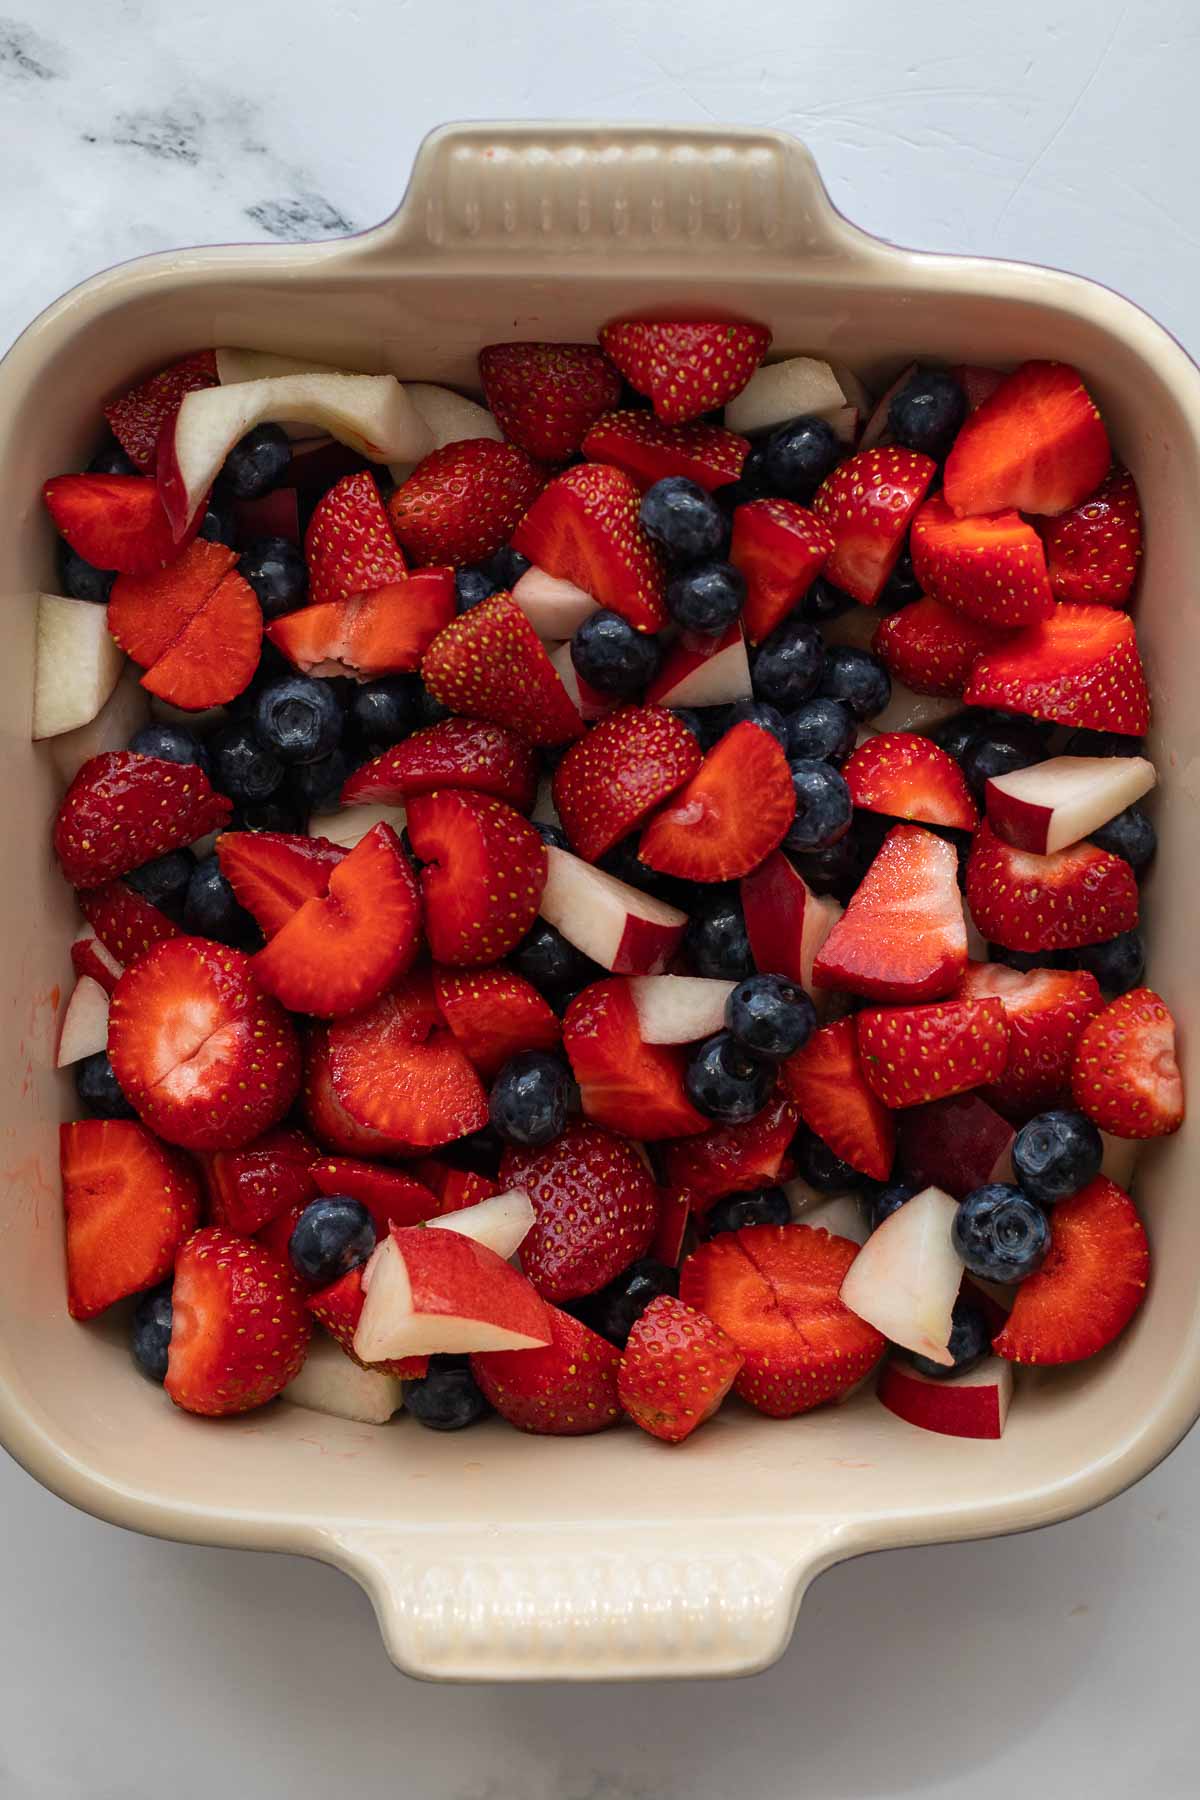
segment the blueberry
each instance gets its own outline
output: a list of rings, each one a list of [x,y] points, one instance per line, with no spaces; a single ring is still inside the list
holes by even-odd
[[[533,1147],[545,1145],[561,1135],[566,1128],[573,1080],[569,1067],[562,1058],[539,1051],[525,1051],[513,1057],[501,1068],[492,1086],[489,1101],[489,1116],[493,1126],[505,1143]]]
[[[147,1378],[161,1385],[166,1378],[172,1326],[172,1284],[166,1282],[140,1295],[133,1310],[130,1331],[130,1347],[135,1364]]]
[[[292,1267],[301,1278],[317,1287],[327,1286],[367,1259],[375,1247],[377,1234],[374,1220],[368,1208],[359,1200],[343,1196],[321,1195],[307,1206],[298,1219],[288,1242],[288,1252]]]
[[[1141,984],[1145,968],[1145,946],[1140,931],[1131,930],[1103,942],[1079,948],[1070,953],[1070,966],[1086,970],[1093,974],[1101,987],[1111,996],[1116,997]]]
[[[1089,728],[1080,728],[1073,732],[1066,742],[1063,753],[1068,755],[1093,757],[1138,756],[1145,754],[1141,738]]]
[[[864,859],[862,847],[855,833],[848,832],[826,848],[794,854],[795,867],[816,895],[836,894],[845,897],[846,891],[857,886],[864,867]]]
[[[281,425],[263,424],[253,428],[229,452],[222,472],[236,498],[246,501],[260,497],[279,485],[291,462],[291,442]]]
[[[436,698],[433,693],[423,686],[421,701],[421,727],[439,723],[452,716],[451,710]]]
[[[675,575],[666,588],[666,602],[669,613],[681,627],[704,635],[720,636],[738,615],[744,602],[746,591],[745,577],[733,564],[718,561],[705,563]]]
[[[127,873],[123,879],[154,906],[170,910],[177,902],[181,905],[196,865],[191,855],[186,850],[177,850],[159,856]]]
[[[196,862],[190,876],[183,907],[183,922],[188,932],[236,948],[249,948],[259,940],[258,928],[251,914],[239,905],[231,885],[221,871],[217,854],[212,854]]]
[[[858,722],[862,723],[885,709],[891,697],[891,679],[886,667],[880,658],[869,651],[849,646],[835,646],[826,652],[817,685],[819,695],[842,702]]]
[[[304,814],[319,813],[337,809],[344,784],[357,765],[355,759],[341,746],[328,755],[310,763],[295,765],[288,772],[286,790],[289,801]]]
[[[710,1036],[693,1052],[685,1072],[685,1090],[693,1105],[706,1116],[725,1124],[743,1123],[765,1106],[775,1079],[774,1069],[747,1051],[729,1031],[723,1031]]]
[[[961,753],[959,760],[966,781],[976,799],[982,801],[987,780],[1043,761],[1046,757],[1046,747],[1039,733],[1034,728],[1015,723],[975,734]]]
[[[744,916],[735,887],[703,894],[689,919],[684,938],[684,948],[697,974],[713,979],[740,980],[755,971]]]
[[[208,775],[211,770],[211,763],[207,750],[194,733],[181,726],[156,723],[151,723],[139,729],[130,740],[128,747],[133,752],[184,765],[196,764]]]
[[[818,417],[805,415],[794,419],[777,428],[766,441],[764,463],[766,475],[774,492],[786,498],[806,501],[839,461],[840,443],[828,422]]]
[[[641,860],[637,853],[638,838],[630,835],[614,846],[599,859],[598,866],[622,882],[674,905],[683,905],[689,890],[688,884],[652,868]]]
[[[727,515],[731,515],[737,506],[772,495],[772,487],[766,464],[766,443],[760,443],[751,448],[744,461],[737,481],[726,485],[714,492],[713,498]]]
[[[876,610],[881,613],[893,612],[922,598],[922,591],[916,579],[910,550],[906,547],[901,553],[876,603]]]
[[[521,975],[546,995],[585,983],[589,977],[591,962],[545,920],[538,919],[512,953],[511,961]]]
[[[942,1380],[966,1373],[990,1354],[992,1331],[982,1310],[968,1301],[960,1299],[954,1305],[951,1330],[947,1348],[953,1359],[951,1367],[936,1363],[918,1353],[908,1353],[908,1359],[918,1372],[931,1379]]]
[[[830,620],[843,614],[856,603],[850,596],[823,578],[817,578],[806,591],[799,605],[799,616],[817,623]]]
[[[893,399],[888,411],[888,427],[895,442],[903,447],[926,454],[939,461],[946,457],[967,415],[967,399],[962,387],[947,373],[933,369],[918,369],[906,385]]]
[[[692,734],[703,750],[709,748],[714,740],[709,737],[709,723],[705,714],[715,709],[698,710],[685,707],[671,709],[677,718]]]
[[[261,743],[252,728],[244,722],[236,722],[221,727],[210,741],[210,752],[213,762],[215,785],[237,804],[253,805],[269,799],[281,785],[285,772],[284,763]]]
[[[198,531],[198,536],[203,539],[224,544],[231,547],[236,544],[237,527],[234,509],[234,497],[226,482],[219,480],[212,489]]]
[[[787,749],[787,724],[783,715],[777,708],[765,702],[753,700],[742,700],[731,704],[725,713],[724,722],[725,733],[741,722],[749,722],[757,725],[775,738],[782,748]]]
[[[486,566],[496,588],[510,591],[517,581],[532,565],[530,560],[509,546],[504,546],[494,554]]]
[[[817,697],[807,701],[788,714],[786,748],[790,757],[803,760],[825,761],[839,767],[846,761],[855,747],[856,723],[851,713],[842,702],[824,697]]]
[[[419,1380],[405,1382],[403,1391],[405,1410],[421,1425],[437,1431],[455,1431],[470,1426],[490,1413],[491,1408],[475,1381],[466,1358],[442,1355],[430,1357],[427,1375]]]
[[[951,1228],[955,1250],[969,1272],[977,1277],[1008,1284],[1020,1282],[1041,1267],[1050,1245],[1050,1230],[1046,1214],[1019,1186],[993,1182],[971,1192],[960,1202]]]
[[[260,690],[255,706],[254,729],[261,744],[286,765],[315,763],[330,755],[340,742],[344,726],[344,714],[328,682],[295,672]]]
[[[583,681],[600,692],[629,697],[643,689],[657,671],[661,657],[661,648],[655,636],[639,632],[617,613],[603,609],[591,615],[579,626],[571,642],[571,658],[576,671]]]
[[[356,685],[349,701],[348,721],[362,742],[388,748],[403,740],[420,727],[423,686],[418,676],[401,673]]]
[[[571,845],[566,833],[560,825],[551,821],[533,819],[529,821],[542,838],[544,843],[567,851],[571,851]]]
[[[751,672],[755,696],[776,706],[786,713],[797,707],[813,695],[821,678],[824,661],[824,645],[817,627],[794,613],[771,632],[754,654],[751,661]]]
[[[137,475],[141,472],[111,433],[87,465],[87,472],[112,475]]]
[[[792,1153],[796,1161],[798,1174],[813,1187],[822,1192],[834,1193],[857,1192],[865,1187],[868,1178],[838,1157],[822,1139],[806,1127],[799,1132],[792,1145]]]
[[[796,813],[782,842],[788,850],[807,851],[828,848],[848,833],[853,817],[853,805],[845,778],[828,762],[795,758],[788,762],[796,798]]]
[[[979,735],[982,729],[980,713],[973,709],[969,709],[954,716],[935,728],[930,735],[935,743],[956,761],[960,761],[963,755]]]
[[[669,476],[651,484],[642,498],[638,520],[647,535],[673,565],[682,566],[708,561],[722,554],[728,541],[729,527],[727,518],[708,492],[695,482],[683,476]]]
[[[506,1145],[492,1125],[489,1123],[444,1147],[441,1153],[452,1166],[492,1178],[496,1177]]]
[[[791,1213],[787,1197],[782,1188],[771,1186],[755,1190],[733,1193],[717,1201],[706,1214],[703,1221],[704,1237],[709,1238],[749,1226],[765,1224],[784,1225],[790,1223]]]
[[[237,570],[255,592],[265,619],[272,620],[289,613],[304,604],[308,597],[309,581],[308,567],[301,549],[286,537],[256,537],[242,552],[237,561]]]
[[[1018,1132],[1011,1146],[1012,1165],[1017,1182],[1029,1197],[1045,1207],[1084,1188],[1099,1173],[1103,1155],[1103,1141],[1095,1125],[1080,1112],[1056,1109],[1044,1113],[1027,1122]]]
[[[106,1052],[99,1051],[77,1061],[72,1068],[77,1096],[91,1116],[104,1119],[131,1119],[136,1117],[136,1111],[126,1097],[116,1077]]]
[[[867,1194],[870,1227],[873,1232],[888,1218],[916,1194],[917,1190],[913,1185],[901,1182],[890,1182],[873,1186]]]
[[[457,610],[460,614],[472,609],[497,591],[496,583],[485,568],[477,566],[468,566],[457,570],[455,576]]]
[[[242,831],[304,833],[308,817],[280,797],[234,807],[228,829]]]
[[[67,596],[96,604],[107,604],[116,575],[114,571],[101,569],[88,562],[64,542],[59,545],[58,561],[62,591]]]
[[[579,1313],[585,1323],[616,1346],[624,1348],[632,1329],[651,1302],[664,1294],[677,1295],[679,1282],[678,1271],[648,1256],[632,1263],[604,1287],[581,1303]]]
[[[1104,850],[1121,857],[1136,869],[1141,869],[1153,859],[1157,849],[1157,835],[1154,825],[1143,808],[1135,802],[1090,835],[1090,841]]]
[[[988,947],[988,961],[1005,965],[1019,972],[1028,972],[1035,969],[1066,969],[1078,966],[1075,960],[1078,952],[1058,952],[1050,950],[1027,952],[991,943]]]
[[[725,1022],[728,1029],[743,1047],[754,1055],[771,1060],[786,1058],[805,1045],[816,1025],[816,1012],[812,1001],[804,990],[786,977],[777,974],[760,973],[748,977],[734,988],[726,1003]]]

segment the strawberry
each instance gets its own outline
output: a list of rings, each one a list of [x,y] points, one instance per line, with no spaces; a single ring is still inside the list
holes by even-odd
[[[124,967],[156,943],[181,935],[179,929],[166,915],[122,881],[112,881],[101,886],[77,893],[76,898],[85,917],[102,945]]]
[[[171,1339],[165,1389],[182,1410],[209,1416],[237,1414],[264,1404],[280,1392],[302,1368],[311,1334],[311,1318],[304,1308],[302,1290],[287,1264],[262,1245],[216,1225],[197,1232],[183,1247],[175,1264]]]
[[[975,837],[967,863],[966,894],[972,918],[985,938],[1006,948],[1021,951],[1061,950],[1102,942],[1137,926],[1139,910],[1138,887],[1130,864],[1086,840],[1049,856],[1018,850],[998,837],[985,819]]]
[[[107,614],[109,632],[120,647],[135,661],[148,669],[160,659],[190,622],[211,599],[224,577],[235,567],[236,553],[225,544],[197,538],[168,566],[139,575],[119,575],[113,584]]]
[[[325,1157],[311,1162],[310,1177],[316,1190],[325,1195],[350,1197],[359,1201],[371,1212],[380,1238],[393,1226],[409,1226],[423,1223],[437,1216],[444,1210],[438,1198],[430,1188],[408,1174],[369,1161],[345,1157]]]
[[[176,543],[154,479],[137,476],[94,474],[67,474],[44,483],[42,496],[57,531],[82,558],[100,568],[130,574],[144,574],[172,562],[186,543],[196,535],[204,509],[199,508],[181,544]]]
[[[262,987],[290,1010],[325,1017],[341,1016],[370,1005],[391,982],[411,968],[421,944],[421,907],[416,881],[407,858],[392,828],[380,821],[331,869],[325,895],[306,899],[253,960],[254,975]]]
[[[1144,1301],[1151,1261],[1145,1231],[1129,1196],[1104,1176],[1099,1177],[1054,1207],[1051,1213],[1051,1245],[1042,1267],[1019,1286],[1006,1325],[993,1342],[993,1352],[1015,1362],[1040,1365],[1060,1365],[1088,1358],[1115,1341]]]
[[[575,852],[592,863],[642,823],[648,814],[694,776],[703,760],[695,737],[669,708],[629,704],[607,715],[579,742],[569,748],[554,775],[552,789],[555,808]]]
[[[279,1122],[294,1101],[300,1080],[300,1046],[292,1021],[255,981],[249,956],[195,937],[178,937],[156,944],[125,971],[110,1004],[108,1052],[121,1087],[146,1124],[169,1142],[196,1149],[240,1148]]]
[[[863,1010],[855,1019],[860,1060],[866,1080],[880,1100],[891,1109],[909,1107],[958,1094],[1000,1079],[1008,1055],[1009,1030],[1004,1007],[998,998],[975,1001],[944,1001],[921,1006]]]
[[[300,1130],[280,1129],[271,1132],[238,1150],[215,1150],[206,1160],[205,1171],[210,1203],[209,1222],[245,1235],[253,1235],[281,1214],[307,1205],[319,1191],[309,1169],[320,1153],[316,1145]]]
[[[516,445],[480,438],[452,442],[428,454],[396,490],[387,507],[396,536],[418,565],[447,563],[457,567],[488,559],[508,541],[515,528],[545,483],[545,473]]]
[[[1003,635],[928,597],[922,597],[883,619],[874,636],[873,647],[894,677],[918,693],[959,698],[966,688],[977,660],[986,652],[1005,642]]]
[[[305,1049],[302,1103],[307,1127],[324,1150],[365,1158],[411,1155],[411,1147],[397,1134],[389,1134],[360,1124],[346,1111],[334,1090],[328,1032],[325,1028],[315,1027],[309,1031]],[[429,1010],[430,1024],[425,1027],[425,1033],[431,1028],[434,1012],[430,999]]]
[[[344,601],[404,582],[408,570],[374,477],[363,471],[346,476],[329,489],[312,513],[303,542],[310,577],[308,599],[310,604]]]
[[[503,1191],[497,1181],[472,1171],[460,1169],[438,1159],[425,1157],[415,1161],[411,1166],[413,1175],[432,1191],[438,1199],[440,1214],[463,1210]]]
[[[200,768],[124,751],[108,751],[87,759],[75,776],[59,809],[53,832],[55,850],[66,879],[77,887],[97,887],[172,849],[181,848],[226,822],[232,803],[214,791]]]
[[[329,1031],[329,1064],[333,1095],[352,1121],[382,1135],[394,1145],[430,1150],[479,1129],[488,1121],[487,1099],[478,1077],[452,1034],[441,1025],[428,981],[408,977],[359,1015],[334,1022]],[[381,1146],[373,1154],[388,1154]]]
[[[455,616],[456,606],[453,570],[427,566],[397,582],[351,599],[306,606],[273,621],[266,629],[267,639],[302,672],[318,675],[370,677],[415,671],[428,648]]]
[[[704,423],[668,424],[645,410],[609,411],[592,425],[581,444],[586,459],[616,466],[643,488],[671,475],[684,476],[709,492],[738,480],[751,445],[748,439],[719,426]]]
[[[77,978],[88,976],[99,984],[110,997],[124,968],[107,950],[97,935],[82,935],[71,943],[71,958],[74,972]],[[176,929],[172,926],[169,935],[173,935]]]
[[[218,376],[215,353],[210,349],[191,354],[164,368],[104,407],[104,415],[117,441],[142,474],[153,475],[156,469],[158,441],[165,423],[174,418],[186,393],[218,384]]]
[[[959,519],[940,494],[926,500],[912,524],[911,539],[913,570],[918,586],[935,600],[981,622],[1002,629],[1018,628],[1049,616],[1055,604],[1047,573],[1045,551],[1036,530],[1013,510]]]
[[[600,416],[618,403],[621,391],[620,375],[597,345],[523,342],[486,345],[479,353],[479,371],[486,402],[508,439],[540,462],[557,463],[579,450],[588,430]]]
[[[547,1311],[553,1336],[548,1346],[526,1350],[476,1353],[469,1358],[472,1372],[486,1399],[507,1422],[523,1431],[539,1435],[572,1436],[594,1433],[615,1424],[620,1417],[617,1387],[621,1353],[613,1345],[567,1313],[550,1306]]]
[[[1072,1072],[1072,1089],[1075,1102],[1102,1131],[1125,1139],[1146,1139],[1174,1133],[1182,1125],[1185,1113],[1184,1090],[1176,1055],[1175,1019],[1158,994],[1142,986],[1118,997],[1087,1023],[1077,1042]]]
[[[1051,618],[1027,629],[978,659],[964,696],[968,704],[1004,708],[1065,725],[1113,731],[1135,736],[1145,733],[1150,721],[1150,700],[1131,618],[1107,606],[1059,604]]]
[[[830,528],[806,508],[791,500],[766,498],[739,505],[734,512],[729,558],[746,579],[746,596],[743,608],[743,624],[750,643],[758,643],[792,611],[822,570],[835,548]]]
[[[890,831],[842,917],[837,921],[814,961],[813,980],[817,988],[839,988],[880,1001],[904,1003],[935,999],[951,992],[963,975],[967,958],[966,928],[957,876],[957,856],[952,844],[915,825],[899,825]]]
[[[670,1268],[678,1268],[693,1208],[687,1191],[676,1193],[660,1193],[659,1213],[655,1236],[650,1247],[650,1257]]]
[[[867,1082],[860,1057],[853,1018],[846,1017],[815,1031],[805,1046],[786,1060],[781,1071],[782,1083],[805,1124],[843,1161],[873,1179],[886,1181],[892,1169],[896,1144],[895,1121]]]
[[[66,1232],[68,1310],[74,1319],[89,1319],[119,1300],[155,1284],[170,1274],[178,1250],[196,1227],[199,1209],[199,1185],[188,1158],[159,1143],[141,1124],[130,1121],[89,1119],[60,1125],[60,1161]]]
[[[777,1095],[755,1116],[742,1124],[710,1126],[703,1135],[685,1137],[663,1146],[663,1169],[669,1189],[686,1191],[692,1211],[705,1212],[713,1201],[728,1194],[774,1184],[780,1177],[798,1122],[795,1107],[786,1099]]]
[[[554,1303],[567,1302],[596,1291],[647,1251],[657,1228],[658,1198],[656,1186],[639,1154],[627,1140],[591,1123],[573,1123],[559,1138],[542,1148],[507,1147],[501,1160],[500,1177],[504,1187],[524,1190],[534,1207],[535,1221],[521,1247],[522,1268],[540,1295]]]
[[[386,1360],[373,1364],[364,1363],[354,1351],[354,1339],[365,1299],[362,1287],[362,1264],[351,1269],[336,1282],[306,1296],[304,1305],[355,1364],[403,1379],[422,1379],[428,1371],[428,1357],[420,1356]]]
[[[656,416],[669,423],[686,423],[724,404],[742,390],[770,348],[771,334],[767,327],[750,323],[650,321],[634,320],[607,325],[598,333],[602,348],[633,387],[651,398]]]
[[[223,833],[217,840],[216,852],[222,874],[229,882],[240,905],[250,912],[268,938],[280,930],[308,900],[327,894],[331,876],[348,852],[320,837],[268,831],[239,831]]]
[[[688,880],[719,882],[747,875],[778,847],[794,818],[796,801],[787,757],[775,737],[755,724],[744,720],[725,733],[708,753],[698,771],[642,831],[638,854],[653,869]]]
[[[832,533],[834,548],[824,570],[828,580],[864,605],[875,605],[901,553],[909,526],[938,468],[931,457],[911,450],[889,447],[864,450],[843,461],[823,482],[813,501],[813,510]]]
[[[568,470],[546,485],[513,533],[513,547],[551,575],[573,582],[640,630],[657,631],[667,622],[665,599],[666,574],[663,559],[640,524],[641,492],[636,483],[619,469],[600,463],[585,463]]]
[[[121,575],[114,584],[108,608],[110,634],[133,659],[147,667],[140,684],[149,692],[180,708],[196,710],[227,703],[245,690],[259,662],[263,630],[262,615],[256,593],[233,567],[234,553],[224,545],[197,538],[165,569],[145,575]]]
[[[408,807],[407,826],[413,850],[423,864],[420,880],[430,950],[436,961],[455,966],[494,963],[510,952],[533,925],[547,874],[546,845],[536,829],[510,807],[487,796],[448,790],[413,798]]]
[[[438,634],[424,655],[420,671],[427,687],[437,700],[452,710],[504,726],[534,745],[558,745],[580,736],[584,729],[581,717],[524,613],[507,592],[501,591],[461,615]]]
[[[1023,973],[996,963],[971,963],[954,998],[976,1001],[994,997],[1003,1005],[1009,1024],[1008,1056],[1002,1074],[986,1089],[985,1098],[1001,1112],[1021,1119],[1069,1103],[1073,1057],[1077,1042],[1087,1022],[1104,1007],[1099,986],[1091,972],[1033,969]]]
[[[491,1081],[510,1058],[526,1050],[554,1051],[561,1043],[562,1027],[556,1014],[535,987],[515,971],[499,966],[463,971],[436,968],[433,975],[438,1009],[463,1051],[484,1080]]]
[[[970,831],[978,824],[978,811],[958,763],[928,738],[912,732],[882,732],[860,745],[842,769],[855,807],[905,819]]]
[[[364,803],[401,805],[410,797],[443,789],[466,789],[500,799],[522,812],[530,811],[536,799],[539,767],[536,755],[528,744],[502,726],[477,719],[453,717],[418,731],[354,771],[342,790],[342,805]]]
[[[738,1394],[756,1409],[774,1417],[790,1417],[837,1398],[868,1374],[883,1354],[886,1339],[842,1304],[839,1289],[858,1251],[855,1243],[810,1227],[761,1225],[721,1234],[696,1249],[681,1269],[680,1299],[713,1320],[730,1337],[746,1359],[735,1384]]]
[[[640,1038],[637,1015],[628,978],[618,977],[589,984],[572,1000],[563,1020],[563,1045],[580,1091],[580,1103],[585,1116],[601,1125],[639,1139],[650,1140],[706,1131],[709,1123],[690,1103],[683,1088],[687,1054],[682,1046],[644,1044]]]
[[[620,1365],[617,1392],[623,1409],[643,1430],[665,1442],[680,1443],[716,1412],[743,1366],[744,1355],[712,1320],[668,1294],[653,1300],[632,1328]]]
[[[1096,488],[1109,469],[1112,454],[1101,417],[1077,370],[1060,363],[1031,360],[1017,369],[965,420],[944,467],[945,500],[959,517],[1008,509],[1035,514],[1059,514],[1076,505]]]
[[[1142,526],[1138,492],[1131,473],[1117,467],[1094,493],[1058,517],[1043,522],[1042,533],[1051,587],[1058,600],[1123,607],[1132,591],[1142,550]]]

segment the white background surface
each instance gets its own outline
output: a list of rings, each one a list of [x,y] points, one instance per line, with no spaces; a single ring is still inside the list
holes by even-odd
[[[790,1654],[766,1676],[722,1686],[436,1689],[404,1680],[384,1660],[367,1600],[340,1574],[292,1559],[191,1549],[134,1538],[73,1513],[0,1458],[0,1795],[5,1800],[184,1800],[402,1796],[407,1800],[864,1800],[876,1796],[1175,1800],[1200,1789],[1195,1617],[1200,1599],[1200,1433],[1135,1491],[1089,1518],[1023,1539],[871,1558],[828,1574],[810,1591]],[[72,281],[122,257],[185,242],[318,234],[371,223],[392,209],[423,131],[451,117],[633,117],[784,126],[809,140],[841,209],[868,228],[911,245],[1036,259],[1084,272],[1125,291],[1200,349],[1200,112],[1195,101],[1200,23],[1190,0],[938,0],[679,0],[378,0],[177,5],[176,0],[11,0],[0,24],[0,224],[9,247],[0,297],[0,344]]]

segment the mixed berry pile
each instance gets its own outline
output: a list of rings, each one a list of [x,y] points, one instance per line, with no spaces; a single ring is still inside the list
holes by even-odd
[[[909,1424],[972,1437],[1001,1435],[1015,1364],[1070,1364],[1111,1344],[1145,1297],[1150,1252],[1128,1188],[1137,1141],[1177,1131],[1185,1113],[1170,1011],[1144,982],[1138,881],[1154,855],[1148,691],[1131,614],[1143,534],[1137,493],[1077,370],[909,367],[874,405],[853,376],[810,358],[765,362],[771,335],[757,324],[629,321],[605,326],[596,345],[498,343],[479,353],[480,404],[445,389],[224,351],[191,354],[108,405],[109,438],[89,469],[45,484],[60,543],[61,593],[41,597],[34,725],[72,778],[53,825],[54,850],[83,916],[60,1050],[86,1116],[61,1127],[69,1309],[81,1321],[126,1303],[135,1361],[184,1410],[221,1416],[287,1397],[349,1417],[459,1429],[493,1412],[524,1431],[572,1435],[631,1420],[678,1443],[735,1393],[776,1418],[842,1399],[875,1375],[881,1401]]]

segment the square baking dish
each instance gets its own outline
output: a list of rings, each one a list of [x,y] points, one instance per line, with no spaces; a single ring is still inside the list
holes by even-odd
[[[442,129],[423,144],[401,209],[378,229],[348,240],[296,247],[232,246],[161,255],[104,273],[65,296],[28,329],[0,367],[0,474],[9,522],[0,551],[16,676],[1,689],[5,882],[0,892],[5,1030],[0,1058],[0,1137],[5,1253],[0,1260],[0,1438],[33,1476],[75,1505],[124,1526],[179,1540],[306,1553],[346,1569],[372,1596],[389,1656],[412,1675],[460,1679],[681,1677],[752,1672],[781,1655],[806,1586],[823,1568],[864,1551],[1022,1530],[1075,1515],[1123,1490],[1165,1457],[1200,1413],[1200,1228],[1188,1132],[1145,1151],[1136,1188],[1156,1256],[1150,1300],[1115,1351],[1060,1374],[1023,1374],[1004,1440],[986,1444],[919,1433],[866,1395],[790,1422],[768,1421],[733,1404],[681,1451],[627,1429],[576,1440],[531,1439],[494,1422],[463,1436],[363,1427],[282,1405],[216,1426],[154,1401],[115,1327],[80,1327],[66,1316],[56,1132],[74,1097],[52,1067],[56,1012],[76,919],[51,855],[48,827],[60,791],[46,749],[29,744],[35,592],[55,585],[52,535],[39,501],[42,480],[86,461],[97,403],[177,354],[211,344],[243,345],[472,388],[478,347],[499,338],[592,339],[605,319],[621,313],[739,314],[770,324],[774,357],[806,351],[849,365],[877,388],[911,357],[1010,364],[1035,355],[1079,365],[1138,484],[1149,524],[1137,623],[1154,693],[1162,848],[1145,897],[1152,965],[1182,1022],[1185,1076],[1196,1079],[1188,1034],[1200,977],[1193,936],[1200,778],[1200,615],[1190,606],[1200,559],[1200,373],[1166,332],[1112,291],[1056,271],[973,258],[915,254],[864,235],[834,211],[805,148],[783,134],[727,129],[479,125]]]

